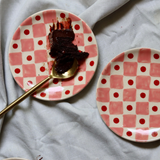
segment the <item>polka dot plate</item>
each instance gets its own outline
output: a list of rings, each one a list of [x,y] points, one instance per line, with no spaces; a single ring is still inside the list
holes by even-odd
[[[122,137],[129,140],[139,142],[147,142],[154,141],[160,139],[160,51],[148,48],[139,48],[126,51],[120,54],[108,63],[102,72],[98,81],[96,95],[97,106],[100,114],[104,122],[113,132]]]
[[[75,39],[73,43],[78,46],[79,50],[88,52],[89,56],[84,63],[80,65],[78,72],[75,77],[65,80],[61,80],[53,79],[41,87],[33,96],[40,99],[45,100],[60,100],[64,99],[69,98],[81,91],[89,82],[93,76],[95,72],[97,66],[98,60],[98,50],[96,40],[94,35],[92,31],[86,23],[81,19],[75,15],[67,11],[61,10],[43,10],[32,15],[22,22],[15,32],[12,39],[10,43],[9,52],[9,61],[11,72],[15,80],[22,89],[26,91],[42,80],[49,76],[52,66],[54,59],[50,57],[49,52],[50,49],[49,44],[48,35],[50,31],[50,26],[58,20],[60,21],[66,18],[71,18],[72,22],[72,27],[74,31],[75,35]]]

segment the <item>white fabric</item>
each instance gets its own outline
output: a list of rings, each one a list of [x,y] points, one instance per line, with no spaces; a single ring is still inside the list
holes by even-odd
[[[92,28],[97,40],[99,51],[99,62],[97,70],[94,77],[87,87],[75,96],[66,100],[57,102],[48,102],[29,97],[0,119],[0,160],[11,157],[22,157],[31,160],[41,159],[46,160],[134,160],[158,160],[160,156],[159,152],[160,148],[159,145],[160,141],[148,143],[138,143],[128,141],[116,135],[105,125],[100,116],[96,104],[96,85],[101,72],[108,62],[118,54],[128,49],[140,47],[149,47],[160,50],[160,0],[81,0],[7,0],[2,0],[1,5],[1,43],[0,66],[0,111],[17,98],[24,93],[14,80],[11,74],[8,61],[8,50],[10,41],[15,31],[21,22],[34,13],[46,9],[60,9],[67,10],[79,16]]]

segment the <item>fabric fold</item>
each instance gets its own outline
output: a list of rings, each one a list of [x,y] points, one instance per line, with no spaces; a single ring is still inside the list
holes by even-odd
[[[97,0],[94,4],[89,7],[89,8],[79,15],[79,17],[83,19],[90,27],[91,28],[93,29],[94,25],[99,21],[113,12],[122,6],[130,0],[115,0],[113,3],[113,0]]]

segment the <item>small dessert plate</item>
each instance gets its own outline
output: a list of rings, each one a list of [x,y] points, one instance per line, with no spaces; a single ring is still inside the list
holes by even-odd
[[[98,59],[98,52],[97,43],[94,35],[92,31],[86,23],[81,19],[75,15],[67,11],[61,10],[44,10],[39,12],[32,15],[22,22],[15,32],[9,46],[9,63],[12,74],[15,80],[22,89],[26,91],[42,80],[49,76],[52,66],[53,62],[53,58],[50,57],[49,52],[50,49],[49,44],[48,35],[50,31],[50,26],[58,20],[60,21],[66,18],[71,18],[72,22],[72,27],[75,34],[75,39],[73,43],[78,46],[79,50],[88,52],[89,56],[84,63],[80,65],[78,72],[74,77],[66,80],[56,80],[58,79],[51,80],[40,88],[33,96],[39,99],[52,101],[61,100],[69,98],[78,93],[89,83],[93,76],[97,67]]]
[[[128,140],[139,142],[148,142],[158,140],[160,139],[160,51],[154,49],[146,48],[136,48],[124,52],[120,54],[108,63],[102,72],[98,80],[96,96],[97,106],[100,114],[104,122],[113,132],[122,137]]]

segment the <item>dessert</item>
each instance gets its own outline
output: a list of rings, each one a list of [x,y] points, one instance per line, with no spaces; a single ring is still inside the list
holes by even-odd
[[[59,73],[63,73],[70,69],[71,68],[75,58],[78,62],[84,61],[88,56],[90,54],[87,52],[79,51],[77,45],[73,44],[74,38],[75,40],[75,35],[71,24],[72,22],[70,18],[67,18],[67,19],[60,21],[62,22],[57,21],[57,23],[53,23],[52,27],[51,25],[50,28],[50,32],[48,35],[50,47],[50,51],[49,53],[52,58],[55,58],[56,63],[55,68],[56,72]]]

